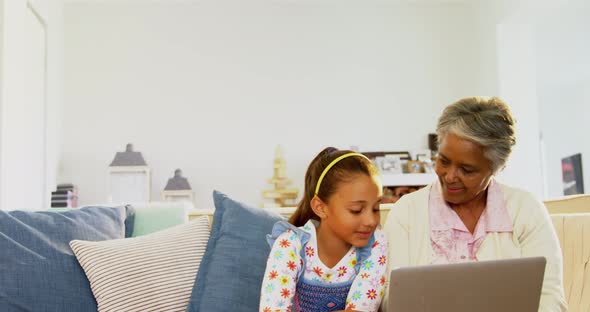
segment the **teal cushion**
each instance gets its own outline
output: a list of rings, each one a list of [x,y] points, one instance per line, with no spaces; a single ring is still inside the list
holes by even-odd
[[[252,207],[233,200],[218,191],[213,192],[215,208],[211,233],[206,252],[201,263],[188,307],[188,311],[208,312],[213,311],[258,311],[261,286],[268,256],[270,249],[265,236],[270,233],[274,224],[284,218],[279,215],[256,207]]]
[[[188,222],[188,211],[190,208],[190,204],[179,202],[158,202],[156,203],[150,203],[146,205],[133,205],[135,213],[132,237],[135,237],[155,232]]]

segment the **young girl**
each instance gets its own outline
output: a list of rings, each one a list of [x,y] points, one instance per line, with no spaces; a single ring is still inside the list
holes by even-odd
[[[387,245],[384,234],[379,227],[380,221],[379,207],[382,195],[382,189],[378,169],[363,155],[350,151],[326,148],[315,157],[307,169],[303,197],[289,223],[280,220],[267,238],[272,247],[268,260],[261,290],[260,311],[334,311],[338,310],[377,311],[384,293],[386,279]]]

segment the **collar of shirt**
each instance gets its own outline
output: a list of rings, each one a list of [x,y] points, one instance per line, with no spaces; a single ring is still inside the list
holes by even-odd
[[[473,240],[477,240],[489,232],[513,232],[512,220],[508,212],[501,187],[492,179],[488,188],[488,192],[486,206],[479,220],[473,235]],[[436,181],[430,190],[429,207],[430,231],[441,231],[456,230],[468,232],[467,228],[458,216],[443,199],[440,181]]]

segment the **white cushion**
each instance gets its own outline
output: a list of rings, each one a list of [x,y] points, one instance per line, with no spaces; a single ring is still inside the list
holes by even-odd
[[[202,257],[205,252],[210,233],[208,218],[202,217],[182,225],[139,237],[96,242],[73,240],[70,245],[90,282],[91,288],[98,304],[98,311],[145,311],[149,310],[168,311],[185,311],[188,303]]]

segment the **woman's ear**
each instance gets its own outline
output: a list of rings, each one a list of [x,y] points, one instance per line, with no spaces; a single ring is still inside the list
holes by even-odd
[[[310,205],[315,214],[321,219],[323,219],[327,217],[326,210],[326,206],[324,202],[317,196],[315,196],[310,200]]]

